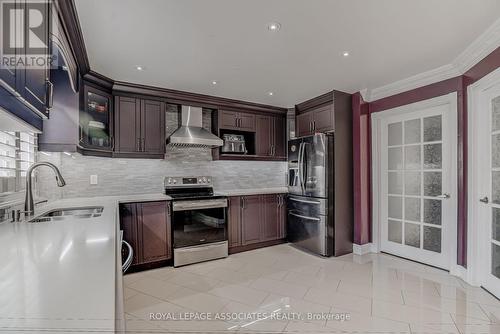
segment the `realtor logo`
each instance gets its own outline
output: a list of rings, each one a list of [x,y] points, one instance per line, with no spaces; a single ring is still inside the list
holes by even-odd
[[[32,1],[17,3],[9,1],[2,1],[2,46],[4,55],[13,55],[21,52],[32,55],[39,54],[47,55],[48,51],[48,36],[47,32],[49,21],[48,12],[48,8],[50,4],[45,1]]]
[[[0,0],[1,6],[1,42],[2,66],[22,66],[27,67],[46,66],[47,62],[51,63],[51,56],[49,53],[49,36],[48,29],[50,25],[50,2],[37,0],[33,0],[24,2],[16,2],[5,0]]]

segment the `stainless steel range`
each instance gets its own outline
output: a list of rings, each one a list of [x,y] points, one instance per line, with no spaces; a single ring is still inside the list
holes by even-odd
[[[175,267],[229,256],[228,255],[227,226],[226,210],[227,206],[227,197],[214,195],[211,176],[194,176],[192,177],[165,177],[165,193],[173,198],[172,203],[172,221],[174,256],[174,263]]]

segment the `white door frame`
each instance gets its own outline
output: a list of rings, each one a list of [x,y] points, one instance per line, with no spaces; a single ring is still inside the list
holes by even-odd
[[[379,195],[382,188],[380,175],[381,171],[381,159],[382,145],[381,141],[382,121],[386,118],[397,115],[401,115],[425,109],[439,106],[448,105],[450,109],[450,128],[452,140],[450,144],[452,150],[451,154],[452,158],[451,167],[452,189],[449,189],[453,195],[449,200],[452,201],[452,210],[454,214],[453,218],[456,223],[450,226],[451,236],[450,253],[450,273],[458,275],[457,254],[457,227],[458,223],[457,214],[457,138],[457,93],[454,92],[449,94],[410,104],[376,113],[371,115],[372,125],[372,188],[373,194],[372,227],[372,251],[376,252],[380,252],[381,248],[381,212],[380,208],[381,202]]]
[[[486,130],[479,128],[478,114],[480,111],[480,97],[483,92],[496,84],[500,83],[500,68],[499,68],[468,87],[467,91],[468,97],[468,190],[467,245],[467,282],[472,285],[479,286],[482,284],[481,273],[482,275],[481,259],[483,251],[482,242],[481,238],[485,232],[483,227],[478,224],[473,223],[479,220],[480,203],[478,199],[485,195],[479,193],[481,169],[479,166],[481,163],[481,157],[485,154],[491,154],[483,147],[481,147],[478,139],[478,134]]]

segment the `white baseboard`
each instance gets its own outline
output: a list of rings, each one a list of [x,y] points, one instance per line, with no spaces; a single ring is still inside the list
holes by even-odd
[[[451,275],[461,278],[464,281],[470,284],[468,280],[468,276],[467,269],[460,265],[452,265],[449,272],[450,272]]]
[[[356,244],[353,244],[353,254],[360,255],[362,255],[370,253],[377,253],[377,251],[375,245],[371,243],[367,243],[367,244],[360,245]]]

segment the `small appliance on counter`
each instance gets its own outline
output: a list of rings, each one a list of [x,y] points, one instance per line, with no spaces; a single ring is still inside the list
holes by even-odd
[[[243,135],[231,134],[225,134],[224,133],[223,138],[224,143],[222,147],[222,153],[229,153],[246,154],[247,152],[245,141],[245,139]]]
[[[214,195],[211,176],[199,176],[195,177],[165,177],[165,194],[172,197],[172,221],[174,257],[174,267],[221,258],[228,257],[227,217],[226,219],[227,197]]]

